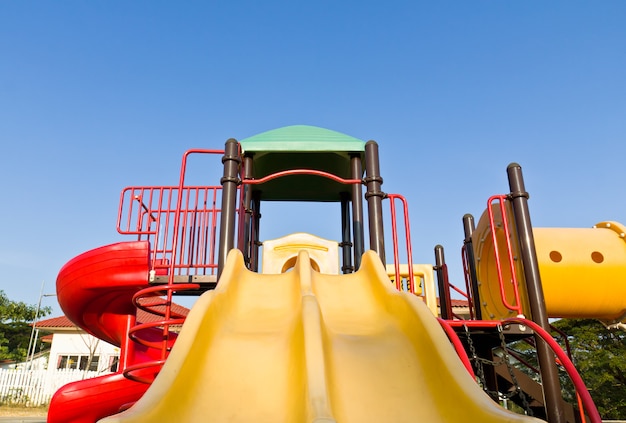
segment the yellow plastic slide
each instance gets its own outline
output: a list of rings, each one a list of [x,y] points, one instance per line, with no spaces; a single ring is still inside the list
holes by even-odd
[[[100,423],[169,422],[340,422],[344,423],[387,422],[530,422],[539,420],[509,412],[495,403],[483,392],[463,366],[435,318],[424,303],[413,295],[395,291],[377,255],[371,252],[364,254],[360,271],[347,275],[326,275],[313,270],[307,252],[301,251],[293,271],[277,275],[253,273],[245,269],[241,253],[234,249],[230,254],[217,290],[204,293],[193,308],[163,369],[145,395],[131,408],[117,415],[103,419]]]

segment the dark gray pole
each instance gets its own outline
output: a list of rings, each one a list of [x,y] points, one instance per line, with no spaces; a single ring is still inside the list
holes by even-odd
[[[218,280],[221,275],[226,259],[228,252],[234,248],[235,227],[236,213],[236,205],[237,187],[240,181],[238,175],[240,160],[238,153],[238,142],[231,138],[225,142],[225,151],[222,160],[224,167],[223,176],[220,181],[222,186],[222,200],[220,222],[220,233],[218,251]]]
[[[435,259],[436,267],[435,267],[438,284],[440,307],[440,314],[443,319],[448,320],[453,318],[451,308],[450,293],[446,283],[447,276],[446,274],[445,259],[443,246],[437,244],[434,249],[435,253]]]
[[[342,237],[342,241],[340,244],[342,251],[342,274],[351,273],[355,270],[352,265],[352,248],[350,224],[350,208],[349,195],[346,193],[342,193],[341,200],[341,215]]]
[[[254,271],[259,271],[259,249],[261,244],[260,241],[260,222],[261,214],[260,210],[261,204],[261,194],[257,191],[253,193],[253,198],[252,203],[253,207],[253,229],[252,234],[251,257],[251,262],[253,265],[250,269]]]
[[[364,252],[364,235],[363,212],[363,206],[362,187],[359,183],[352,185],[352,225],[353,239],[354,269],[358,270],[360,266],[361,258]],[[351,158],[351,178],[359,180],[362,179],[362,165],[360,155],[353,155]]]
[[[252,245],[252,214],[253,212],[251,202],[252,204],[252,185],[245,185],[241,188],[244,189],[243,203],[244,211],[243,236],[243,245],[239,246],[242,251],[244,256],[244,260],[248,266],[249,270],[251,267]],[[249,179],[253,177],[252,169],[253,163],[253,159],[249,156],[245,156],[243,159],[244,179]]]
[[[507,169],[516,229],[518,233],[520,248],[520,253],[522,260],[532,320],[544,329],[549,332],[550,330],[540,275],[528,205],[528,193],[526,192],[520,164],[511,163]],[[535,335],[538,360],[541,372],[542,383],[544,391],[547,420],[551,423],[564,423],[566,420],[562,404],[561,388],[554,354],[540,336]]]
[[[475,318],[478,320],[482,320],[482,315],[480,295],[478,287],[475,258],[473,248],[472,236],[475,230],[474,217],[470,214],[463,215],[463,224],[465,237],[464,241],[465,253],[466,254],[470,285],[471,292],[470,292],[473,309]]]
[[[385,194],[381,189],[383,180],[380,174],[379,165],[378,144],[371,140],[365,143],[366,174],[365,181],[367,189],[365,196],[368,203],[369,233],[370,241],[370,249],[376,251],[384,264],[386,263],[384,243],[382,200]]]

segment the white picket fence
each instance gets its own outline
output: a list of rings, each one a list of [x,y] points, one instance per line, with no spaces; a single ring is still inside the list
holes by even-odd
[[[62,386],[70,382],[99,376],[104,374],[100,372],[79,370],[75,369],[50,370],[0,369],[0,404],[19,404],[29,406],[40,406],[48,403],[56,391]]]

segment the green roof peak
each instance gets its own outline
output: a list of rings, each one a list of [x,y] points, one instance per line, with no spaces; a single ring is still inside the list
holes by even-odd
[[[240,141],[243,152],[262,152],[279,151],[286,152],[290,151],[295,152],[315,151],[324,152],[363,152],[365,144],[363,141],[351,136],[338,132],[318,127],[306,125],[294,125],[279,128],[261,133],[247,138]]]
[[[347,179],[352,179],[351,163],[352,157],[364,158],[365,142],[342,133],[318,127],[305,125],[295,125],[275,129],[258,134],[239,141],[243,155],[252,158],[253,162],[251,177],[257,179],[282,171],[294,169],[302,169],[322,171]],[[311,175],[295,175],[276,179],[254,186],[253,190],[260,192],[262,200],[271,200],[340,201],[342,193],[350,193],[351,187],[319,176]],[[355,179],[360,179],[362,175],[357,175]]]

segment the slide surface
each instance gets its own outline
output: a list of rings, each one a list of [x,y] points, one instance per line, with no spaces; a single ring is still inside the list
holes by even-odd
[[[193,308],[163,369],[146,393],[133,407],[119,414],[98,421],[104,423],[163,422],[337,422],[449,422],[453,421],[492,422],[529,422],[538,420],[506,411],[489,398],[466,371],[436,319],[422,301],[413,295],[395,291],[377,255],[371,251],[364,254],[360,271],[347,275],[325,275],[312,270],[307,252],[300,252],[295,269],[279,275],[257,274],[245,269],[241,252],[232,250],[217,288],[204,294]]]
[[[67,384],[60,388],[52,398],[50,403],[47,423],[92,423],[103,417],[117,413],[126,404],[134,403],[144,394],[149,385],[128,380],[120,373],[115,373],[78,381]]]
[[[131,301],[133,294],[142,288],[148,287],[149,255],[149,245],[147,241],[137,241],[135,242],[121,242],[93,249],[77,256],[68,262],[60,271],[56,281],[58,301],[66,316],[78,326],[100,339],[118,346],[125,342],[128,319],[135,316],[136,310]]]

